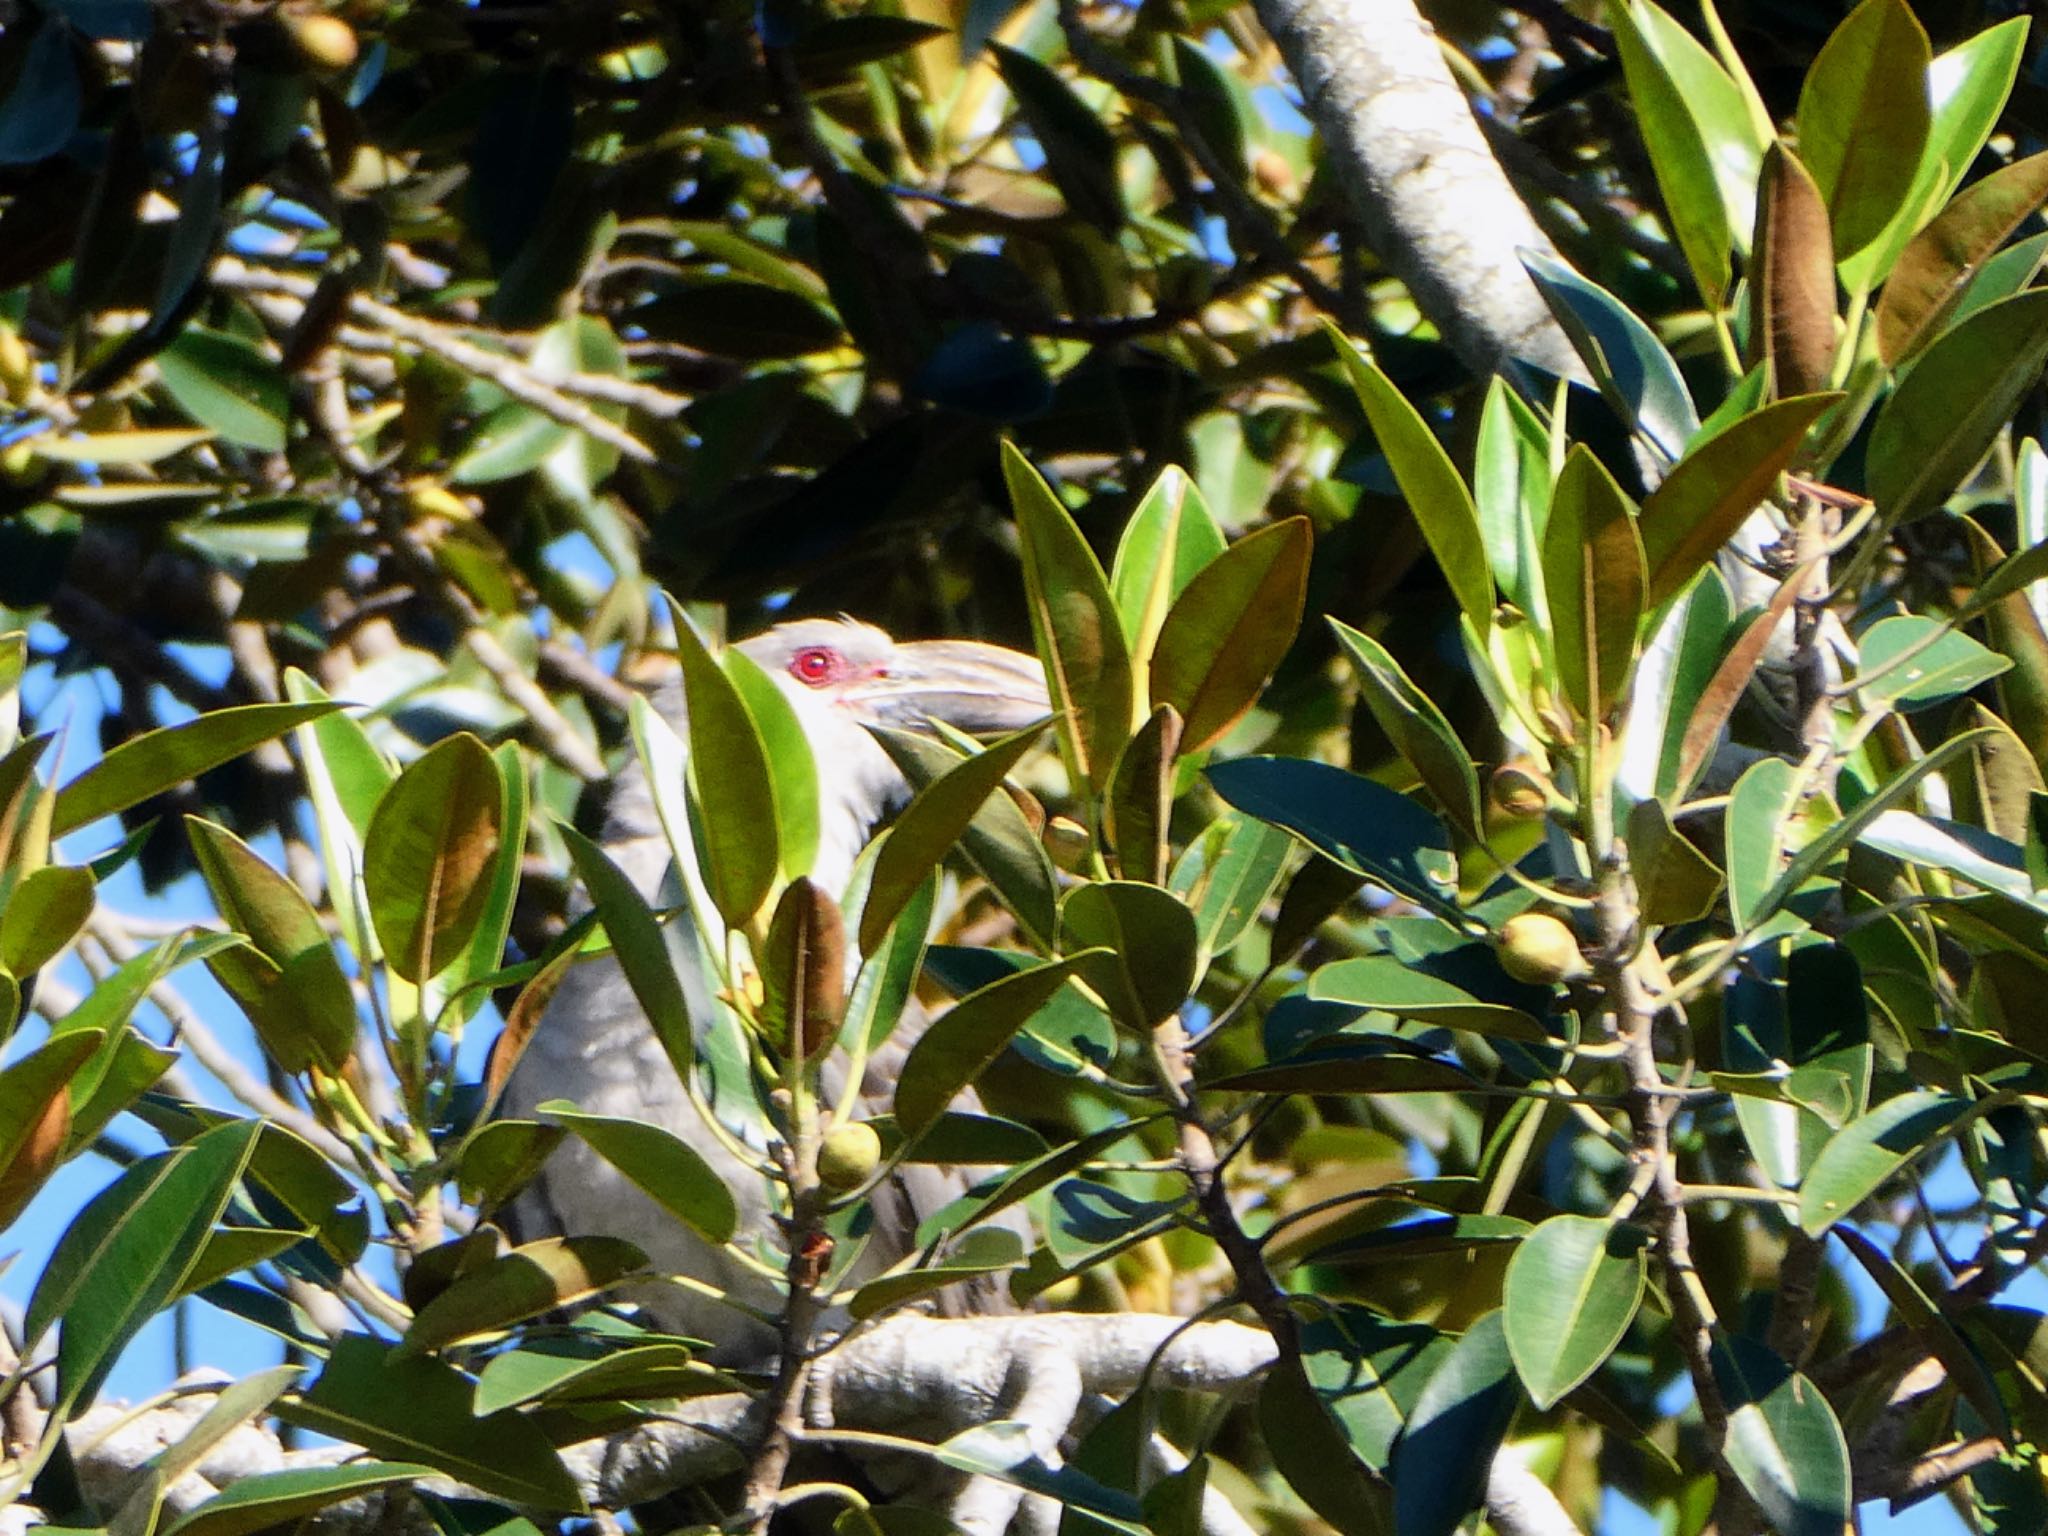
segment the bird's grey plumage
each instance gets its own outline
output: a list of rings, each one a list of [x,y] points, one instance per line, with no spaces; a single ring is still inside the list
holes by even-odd
[[[1043,716],[1049,706],[1037,661],[993,646],[954,641],[896,643],[878,629],[848,620],[804,620],[777,626],[739,647],[779,682],[795,707],[818,760],[821,839],[810,878],[835,897],[842,895],[856,859],[876,823],[907,796],[907,785],[866,728],[869,724],[913,728],[937,719],[974,732],[1017,728]],[[722,1178],[740,1206],[740,1237],[779,1267],[772,1186],[706,1125],[645,1018],[617,963],[608,958],[580,964],[564,979],[505,1089],[500,1114],[527,1118],[547,1099],[570,1098],[587,1111],[659,1124],[687,1140]],[[563,1142],[507,1215],[521,1237],[607,1233],[636,1242],[658,1272],[689,1276],[771,1316],[780,1302],[771,1278],[690,1232],[583,1143]],[[636,760],[615,784],[603,838],[607,851],[649,900],[664,900],[664,880],[673,881],[669,848],[643,768]],[[906,1164],[873,1198],[875,1222],[862,1268],[879,1271],[908,1252],[917,1223],[965,1187],[958,1171]],[[636,1296],[663,1326],[707,1339],[726,1360],[743,1360],[770,1352],[774,1336],[743,1312],[692,1290],[659,1284]],[[906,1027],[871,1059],[861,1087],[870,1114],[884,1110],[915,1024]],[[677,967],[699,1036],[716,1005],[711,978],[687,962]],[[657,709],[684,735],[681,688],[673,684],[656,699]]]

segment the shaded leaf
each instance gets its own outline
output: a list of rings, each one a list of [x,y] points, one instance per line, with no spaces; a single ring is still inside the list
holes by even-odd
[[[227,442],[270,454],[285,450],[290,412],[289,389],[282,369],[257,346],[238,336],[188,326],[156,359],[166,390],[189,416]]]
[[[1177,710],[1183,718],[1182,751],[1194,753],[1214,744],[1250,708],[1293,642],[1305,599],[1311,543],[1308,519],[1297,517],[1275,522],[1241,539],[1197,573],[1174,602],[1161,627],[1150,663],[1150,697]]]
[[[1177,897],[1155,885],[1126,881],[1100,881],[1076,887],[1065,896],[1060,905],[1061,947],[1069,952],[1101,950],[1094,960],[1080,967],[1080,974],[1121,1022],[1133,1030],[1146,1032],[1178,1011],[1196,982],[1198,941],[1194,915]]]
[[[213,711],[187,722],[150,731],[121,744],[58,792],[51,827],[52,835],[62,836],[104,816],[115,814],[208,771],[295,727],[341,708],[327,700],[299,704],[256,704]]]
[[[1001,978],[967,996],[927,1028],[906,1057],[896,1087],[894,1113],[907,1134],[914,1136],[931,1126],[957,1095],[997,1058],[1020,1028],[1073,975],[1095,957],[1096,951],[1086,951]]]
[[[1471,757],[1436,703],[1414,685],[1389,652],[1376,641],[1336,619],[1329,620],[1361,683],[1361,696],[1379,726],[1413,768],[1449,818],[1470,837],[1478,838],[1483,832],[1483,804]]]
[[[1592,374],[1604,398],[1624,420],[1669,460],[1676,461],[1700,426],[1691,398],[1674,360],[1647,325],[1617,299],[1558,260],[1531,250],[1520,255],[1546,302]]]
[[[245,1536],[293,1523],[324,1508],[385,1488],[409,1484],[432,1475],[433,1468],[419,1464],[370,1461],[331,1467],[304,1467],[258,1472],[239,1479],[167,1527],[163,1536]]]
[[[730,1241],[737,1230],[738,1214],[733,1195],[713,1169],[694,1148],[669,1131],[651,1123],[584,1112],[567,1100],[552,1100],[539,1105],[539,1112],[569,1129],[684,1224],[714,1244]]]
[[[1393,1456],[1396,1521],[1401,1536],[1449,1536],[1483,1500],[1489,1468],[1520,1400],[1501,1310],[1495,1310],[1471,1325],[1439,1364],[1418,1397]]]
[[[365,837],[364,876],[371,916],[388,964],[403,979],[420,985],[448,968],[470,944],[490,893],[489,871],[498,854],[501,836],[501,786],[496,766],[482,742],[466,732],[445,738],[405,769],[381,797]]]
[[[1851,1510],[1850,1470],[1846,1445],[1832,1410],[1816,1387],[1762,1345],[1738,1334],[1715,1337],[1710,1354],[1714,1378],[1730,1415],[1723,1452],[1731,1469],[1775,1529],[1787,1536],[1840,1536]]]
[[[603,1291],[646,1267],[646,1257],[639,1248],[618,1238],[588,1235],[542,1239],[516,1248],[459,1277],[420,1307],[399,1344],[400,1356],[434,1350],[466,1338],[497,1331]]]
[[[1504,1278],[1502,1319],[1509,1352],[1536,1408],[1546,1410],[1587,1379],[1620,1342],[1641,1303],[1646,1277],[1647,1233],[1615,1222],[1563,1214],[1542,1222],[1517,1246]]]
[[[1645,605],[1645,558],[1632,507],[1603,465],[1582,445],[1574,445],[1555,486],[1542,555],[1545,587],[1555,639],[1556,660],[1563,691],[1585,720],[1607,720],[1625,695]]]
[[[1764,160],[1762,186],[1758,200],[1751,299],[1750,356],[1770,364],[1778,395],[1802,396],[1826,389],[1831,379],[1837,331],[1835,267],[1827,203],[1806,167],[1781,143],[1773,143]]]

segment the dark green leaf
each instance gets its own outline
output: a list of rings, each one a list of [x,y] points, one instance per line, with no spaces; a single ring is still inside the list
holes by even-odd
[[[1676,362],[1648,326],[1616,298],[1556,259],[1528,250],[1521,257],[1554,315],[1567,333],[1611,407],[1669,460],[1678,460],[1697,431],[1700,423]]]
[[[825,305],[784,287],[733,276],[666,293],[631,312],[632,322],[648,332],[710,354],[753,361],[794,358],[842,345],[846,338],[838,317]],[[876,16],[849,20],[895,20]]]
[[[990,45],[999,71],[1044,154],[1046,170],[1072,212],[1106,235],[1115,235],[1127,217],[1118,174],[1115,140],[1099,114],[1085,105],[1055,72],[1027,54],[1000,44]]]
[[[1542,554],[1545,587],[1554,634],[1557,666],[1564,693],[1585,720],[1605,721],[1625,698],[1645,603],[1645,557],[1632,506],[1603,466],[1583,445],[1574,445],[1556,484]]]
[[[1102,569],[1068,512],[1023,454],[1007,442],[1003,449],[1004,470],[1022,540],[1025,586],[1040,657],[1045,661],[1048,687],[1065,757],[1074,780],[1100,790],[1106,786],[1116,753],[1133,725],[1135,683],[1120,620]]]
[[[70,29],[59,20],[46,17],[35,30],[23,54],[11,91],[0,105],[0,165],[30,164],[55,154],[67,144],[79,125],[82,97],[78,72],[74,61]]]
[[[1840,1536],[1851,1510],[1850,1471],[1847,1448],[1835,1416],[1818,1389],[1764,1346],[1739,1335],[1719,1335],[1713,1342],[1711,1357],[1714,1378],[1730,1416],[1723,1451],[1732,1470],[1775,1530],[1786,1536]]]
[[[651,1123],[583,1112],[567,1100],[553,1100],[540,1105],[538,1111],[568,1128],[684,1224],[714,1244],[730,1241],[737,1230],[738,1214],[733,1195],[713,1169],[694,1148],[670,1132]]]
[[[1848,258],[1874,242],[1895,219],[1912,216],[1909,200],[1927,146],[1931,120],[1927,74],[1932,58],[1928,37],[1906,0],[1863,0],[1830,37],[1805,77],[1797,110],[1800,154],[1827,202],[1838,258]]]
[[[281,368],[254,344],[235,335],[189,327],[156,358],[166,390],[189,416],[230,443],[262,452],[282,453],[287,441],[290,406],[289,388]]]
[[[1311,542],[1307,518],[1289,518],[1244,537],[1197,573],[1175,601],[1163,623],[1150,661],[1150,693],[1155,702],[1173,706],[1183,717],[1182,752],[1198,752],[1217,742],[1254,702],[1293,641],[1305,598]]]
[[[772,774],[763,742],[741,693],[705,647],[686,615],[677,606],[673,612],[688,712],[689,779],[701,817],[692,819],[705,884],[719,913],[730,928],[743,930],[759,911],[774,884],[781,859]]]
[[[896,1088],[894,1113],[907,1134],[914,1136],[934,1123],[961,1090],[969,1085],[996,1059],[1026,1021],[1095,956],[1096,951],[1087,951],[1002,978],[967,996],[931,1025],[905,1058]]]
[[[807,878],[792,879],[777,904],[764,951],[758,960],[763,989],[760,1018],[776,1051],[808,1058],[834,1040],[845,1000],[847,957],[843,920],[837,904]]]
[[[1471,1325],[1436,1369],[1418,1397],[1393,1456],[1396,1523],[1401,1536],[1450,1536],[1483,1499],[1489,1469],[1520,1400],[1501,1312],[1495,1310]]]
[[[573,864],[599,914],[633,994],[664,1047],[677,1073],[685,1076],[695,1070],[694,1037],[684,995],[662,934],[644,899],[603,849],[568,826],[560,827]]]
[[[1079,972],[1108,1006],[1112,1014],[1133,1031],[1147,1032],[1179,1010],[1194,985],[1198,961],[1196,919],[1180,899],[1155,885],[1125,881],[1102,881],[1075,887],[1060,905],[1061,948],[1069,953],[1098,949],[1105,951]]]
[[[1407,760],[1449,818],[1470,836],[1477,838],[1483,833],[1483,809],[1477,777],[1469,754],[1436,703],[1415,686],[1389,652],[1376,641],[1336,619],[1329,620],[1361,683],[1361,695],[1379,726]]]
[[[1160,704],[1127,743],[1112,775],[1105,811],[1107,839],[1115,850],[1118,869],[1128,878],[1165,883],[1175,776],[1174,765],[1180,750],[1182,720],[1171,705]]]
[[[1954,1133],[1972,1107],[1970,1101],[1946,1093],[1922,1089],[1890,1099],[1836,1133],[1818,1155],[1800,1188],[1800,1223],[1810,1235],[1820,1236],[1937,1140]]]
[[[58,793],[51,829],[56,837],[128,808],[222,764],[304,722],[315,720],[340,708],[336,703],[320,701],[302,704],[257,704],[217,710],[183,724],[152,730],[121,744]]]
[[[245,1536],[288,1525],[329,1506],[387,1488],[410,1484],[432,1475],[433,1468],[420,1464],[370,1461],[331,1467],[303,1467],[255,1473],[240,1479],[167,1527],[162,1536]]]
[[[1587,1379],[1620,1343],[1640,1304],[1646,1279],[1647,1233],[1612,1221],[1563,1214],[1544,1221],[1517,1246],[1504,1281],[1502,1318],[1506,1339],[1517,1370],[1537,1409],[1546,1410]]]
[[[459,1277],[419,1308],[399,1345],[400,1355],[427,1352],[476,1335],[494,1332],[599,1293],[646,1268],[646,1256],[632,1244],[616,1238],[589,1235],[545,1239],[522,1245]]]

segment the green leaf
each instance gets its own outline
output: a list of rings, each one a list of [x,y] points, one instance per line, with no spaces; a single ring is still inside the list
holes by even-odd
[[[1348,1436],[1351,1426],[1340,1423],[1326,1399],[1295,1366],[1283,1361],[1267,1374],[1259,1390],[1258,1413],[1262,1434],[1278,1471],[1290,1487],[1341,1536],[1391,1536],[1394,1528],[1387,1483],[1366,1474]]]
[[[1118,173],[1115,140],[1100,115],[1084,104],[1054,71],[1025,53],[998,43],[990,44],[1000,74],[1044,155],[1045,169],[1073,213],[1111,237],[1123,226],[1126,214]]]
[[[261,452],[280,453],[286,448],[290,410],[289,388],[283,370],[258,347],[239,336],[188,326],[156,359],[167,392],[189,416],[227,442]]]
[[[1639,801],[1629,812],[1626,842],[1645,923],[1660,926],[1695,921],[1708,915],[1724,882],[1722,873],[1702,851],[1676,830],[1662,801],[1653,797]]]
[[[220,1442],[249,1420],[263,1413],[296,1379],[304,1367],[283,1364],[236,1381],[223,1388],[181,1438],[145,1463],[135,1484],[107,1526],[110,1533],[148,1532],[157,1528],[164,1490],[199,1465]]]
[[[661,932],[645,900],[602,848],[567,825],[558,826],[576,872],[591,898],[635,998],[663,1046],[675,1071],[687,1081],[695,1068],[694,1036],[682,988]]]
[[[845,1001],[847,958],[843,919],[837,903],[805,877],[792,879],[778,902],[758,965],[764,993],[760,1010],[761,1023],[773,1047],[783,1053],[808,1059],[833,1041]]]
[[[1953,736],[1880,785],[1842,818],[1826,827],[1794,856],[1761,907],[1765,915],[1780,906],[1807,881],[1856,841],[1873,821],[1912,792],[1921,781],[1992,733],[1973,729]]]
[[[504,1411],[481,1416],[472,1413],[472,1380],[437,1359],[400,1355],[395,1347],[359,1334],[339,1337],[320,1376],[303,1397],[278,1404],[278,1417],[381,1455],[422,1462],[490,1496],[545,1510],[580,1512],[585,1508],[576,1483],[541,1430],[516,1412]]]
[[[877,858],[859,926],[859,942],[864,952],[877,948],[891,925],[949,851],[967,831],[985,802],[1000,791],[1003,779],[1035,742],[1044,727],[1032,726],[1001,739],[944,772],[918,792],[886,836]],[[895,732],[881,737],[887,747]]]
[[[1005,1227],[982,1228],[968,1235],[952,1252],[937,1262],[906,1271],[883,1275],[860,1286],[847,1307],[852,1318],[861,1320],[963,1280],[1013,1269],[1025,1259],[1023,1240],[1018,1233]]]
[[[406,768],[380,799],[366,835],[364,877],[372,919],[388,965],[405,980],[421,985],[442,972],[463,954],[478,927],[491,886],[487,878],[501,842],[501,787],[496,764],[482,742],[466,732],[447,737]]]
[[[537,468],[573,437],[574,429],[526,404],[510,400],[490,412],[479,422],[447,473],[450,484],[479,486],[514,478]]]
[[[419,1308],[399,1344],[399,1355],[419,1354],[479,1335],[498,1332],[518,1323],[602,1292],[646,1268],[647,1258],[639,1248],[618,1238],[588,1235],[545,1239],[520,1246],[459,1277]]]
[[[1585,720],[1607,721],[1625,697],[1645,605],[1645,557],[1632,506],[1603,466],[1584,445],[1574,445],[1555,486],[1542,555],[1545,586],[1555,638],[1557,668],[1564,693]]]
[[[305,1467],[254,1473],[236,1481],[169,1526],[162,1536],[254,1536],[258,1532],[291,1525],[322,1509],[382,1489],[415,1483],[433,1474],[433,1467],[413,1463],[368,1461],[329,1467]]]
[[[1782,400],[1743,417],[1698,442],[1645,501],[1639,522],[1648,574],[1644,606],[1653,612],[1683,590],[1769,496],[1779,477],[1793,462],[1813,421],[1841,396],[1827,393]]]
[[[1179,898],[1153,884],[1125,881],[1098,881],[1071,889],[1060,904],[1061,948],[1068,952],[1103,951],[1080,970],[1083,978],[1108,1006],[1112,1015],[1133,1030],[1146,1033],[1179,1010],[1192,989],[1197,975],[1198,941],[1194,915]]]
[[[754,725],[769,769],[780,864],[785,878],[793,880],[809,874],[816,857],[820,832],[818,767],[808,737],[792,703],[779,685],[743,651],[729,646],[718,658]]]
[[[357,721],[337,709],[293,730],[320,838],[331,905],[343,937],[355,954],[367,963],[381,958],[360,887],[363,839],[378,802],[396,774]],[[328,703],[328,696],[304,674],[294,669],[285,672],[286,695],[296,704]]]
[[[1150,663],[1150,694],[1155,703],[1171,705],[1183,718],[1182,752],[1198,752],[1218,742],[1252,705],[1293,642],[1305,599],[1311,544],[1308,519],[1295,516],[1267,526],[1237,541],[1198,573],[1177,598],[1162,625]]]
[[[1225,551],[1226,542],[1194,481],[1178,466],[1168,466],[1145,493],[1121,534],[1110,575],[1110,588],[1131,656],[1141,662],[1148,659],[1165,614],[1198,572]]]
[[[1729,1414],[1722,1454],[1774,1530],[1785,1536],[1840,1536],[1851,1512],[1851,1481],[1847,1448],[1838,1422],[1818,1388],[1761,1344],[1740,1335],[1716,1335],[1710,1357],[1714,1378]]]
[[[1623,69],[1644,142],[1677,239],[1701,293],[1710,305],[1718,304],[1730,281],[1730,240],[1746,236],[1751,223],[1760,151],[1739,86],[1681,26],[1648,0],[1634,0],[1609,11]]]
[[[1475,839],[1483,834],[1483,804],[1471,757],[1436,704],[1414,685],[1392,656],[1378,642],[1334,618],[1329,620],[1361,683],[1361,696],[1378,724],[1417,773],[1421,781],[1455,824]]]
[[[1677,364],[1649,327],[1619,300],[1560,261],[1533,251],[1524,251],[1521,260],[1612,408],[1668,460],[1677,461],[1699,428],[1699,420]]]
[[[1174,797],[1175,765],[1180,749],[1182,720],[1171,705],[1161,704],[1134,734],[1118,758],[1104,806],[1105,839],[1115,851],[1117,867],[1127,877],[1163,884],[1170,847],[1170,824]]]
[[[846,333],[836,313],[812,296],[791,291],[788,287],[727,276],[668,292],[630,311],[632,322],[653,334],[717,356],[759,361],[797,358],[845,344]]]
[[[567,1100],[552,1100],[539,1105],[539,1112],[569,1129],[678,1219],[714,1245],[731,1241],[737,1231],[738,1213],[734,1198],[718,1175],[694,1148],[672,1133],[650,1123],[584,1112]]]
[[[520,1347],[495,1353],[478,1375],[474,1408],[481,1415],[543,1399],[550,1403],[618,1401],[623,1398],[683,1398],[714,1390],[731,1380],[721,1372],[695,1361],[688,1345],[650,1335],[648,1344],[618,1346],[623,1340],[604,1343],[582,1336],[550,1337],[529,1335]]]
[[[1745,771],[1731,791],[1725,816],[1726,866],[1730,917],[1738,932],[1752,928],[1770,913],[1768,898],[1782,874],[1785,828],[1796,806],[1799,787],[1797,769],[1783,758],[1761,758]]]
[[[1990,305],[1956,324],[1929,347],[1879,411],[1869,439],[1866,475],[1869,492],[1888,525],[1933,511],[1946,500],[2010,422],[2023,396],[2037,381],[2048,358],[2048,292],[2032,290]]]
[[[111,465],[152,464],[214,438],[210,429],[157,428],[30,438],[27,445],[38,458],[61,463]]]
[[[285,1012],[292,1027],[284,1036],[264,1035],[266,1046],[286,1071],[297,1072],[316,1060],[328,1073],[338,1073],[353,1051],[358,1023],[353,994],[317,913],[297,886],[275,870],[234,834],[210,822],[187,817],[187,830],[202,874],[224,919],[276,968],[278,984],[290,995]]]
[[[341,706],[325,701],[301,704],[257,704],[216,710],[185,723],[149,731],[121,744],[58,792],[51,827],[52,836],[62,836],[107,815],[115,814],[223,764],[298,725],[333,712]]]
[[[1521,1399],[1500,1309],[1473,1322],[1436,1369],[1418,1397],[1393,1456],[1392,1481],[1395,1491],[1396,1526],[1401,1536],[1450,1536],[1483,1500],[1489,1469]]]
[[[1850,686],[1856,687],[1868,706],[1887,701],[1909,709],[1954,697],[2008,670],[2013,663],[1937,618],[1914,615],[1900,615],[1878,621],[1856,639],[1861,670]]]
[[[1201,953],[1212,957],[1233,948],[1257,920],[1281,877],[1295,842],[1286,832],[1253,818],[1231,814],[1213,825],[1190,846],[1173,872],[1171,888],[1189,902],[1195,912]]]
[[[1889,366],[1897,368],[1937,333],[1961,300],[1984,263],[2048,200],[2048,153],[2005,166],[1967,189],[1909,242],[1886,280],[1876,311],[1876,335],[1879,357]]]
[[[744,929],[759,911],[773,887],[781,859],[772,772],[760,734],[738,688],[714,660],[682,610],[671,601],[688,714],[689,779],[700,815],[692,821],[704,880],[719,913],[729,928]]]
[[[1539,546],[1548,517],[1551,480],[1548,433],[1543,424],[1500,375],[1489,383],[1476,438],[1471,489],[1487,559],[1502,596],[1539,624],[1547,617],[1538,562],[1528,557]]]
[[[1494,582],[1475,505],[1463,479],[1428,425],[1385,374],[1336,330],[1330,329],[1329,336],[1410,510],[1460,606],[1483,636],[1491,626],[1494,608]]]
[[[966,997],[932,1024],[917,1041],[904,1061],[896,1087],[894,1114],[907,1135],[915,1136],[934,1123],[958,1094],[992,1064],[1027,1020],[1098,953],[1086,951],[998,979]]]
[[[1919,1284],[1910,1271],[1853,1227],[1838,1223],[1832,1231],[1881,1290],[1898,1315],[1940,1360],[1965,1398],[1994,1433],[2010,1441],[2013,1432],[2007,1411],[1985,1362],[1967,1338]],[[1978,1121],[1980,1128],[1996,1117]]]
[[[1807,168],[1781,143],[1773,143],[1766,155],[1759,197],[1749,298],[1750,314],[1749,358],[1769,368],[1775,393],[1796,396],[1825,390],[1832,377],[1837,342],[1836,277],[1833,242],[1825,200]]]
[[[1423,1023],[1533,1043],[1551,1042],[1552,1038],[1535,1018],[1521,1009],[1484,1000],[1449,981],[1412,967],[1404,960],[1391,955],[1372,955],[1331,962],[1315,970],[1309,978],[1308,997],[1346,1003]]]
[[[59,1240],[29,1302],[25,1331],[32,1342],[62,1318],[57,1350],[57,1399],[63,1413],[72,1416],[90,1403],[121,1351],[178,1290],[202,1251],[248,1161],[262,1123],[240,1119],[210,1130],[185,1146],[137,1162],[88,1203]]]
[[[1878,239],[1895,218],[1911,215],[1910,198],[1927,147],[1932,118],[1927,73],[1933,57],[1927,35],[1905,0],[1863,0],[1830,37],[1804,78],[1797,111],[1800,153],[1827,202],[1838,258],[1848,259]]]
[[[1212,765],[1205,773],[1218,794],[1236,809],[1295,834],[1333,860],[1442,914],[1450,913],[1457,868],[1449,835],[1442,823],[1415,800],[1341,768],[1311,760],[1274,757],[1248,757]]]
[[[1039,654],[1044,662],[1063,755],[1073,780],[1099,791],[1106,787],[1116,753],[1133,724],[1135,681],[1116,606],[1097,560],[1066,509],[1020,451],[1005,442],[1002,462],[1022,541],[1025,587]]]
[[[867,949],[849,997],[840,1032],[841,1048],[853,1051],[863,1041],[869,1051],[876,1049],[894,1032],[912,995],[923,964],[939,882],[934,876],[913,894],[878,945]]]
[[[1301,1331],[1302,1368],[1325,1409],[1343,1429],[1357,1458],[1382,1477],[1388,1476],[1394,1447],[1424,1385],[1454,1347],[1451,1338],[1422,1323],[1390,1321],[1360,1306],[1343,1305],[1305,1323]]]
[[[48,866],[28,872],[18,883],[0,911],[0,964],[15,977],[28,977],[63,950],[82,929],[95,904],[95,883],[89,869],[73,866]]]
[[[1502,1313],[1505,1336],[1517,1370],[1537,1409],[1547,1410],[1591,1375],[1622,1340],[1640,1305],[1646,1279],[1646,1232],[1613,1221],[1563,1214],[1542,1222],[1517,1246],[1504,1280]]]
[[[1799,1214],[1802,1227],[1813,1237],[1822,1235],[1928,1147],[1958,1130],[1973,1107],[1971,1101],[1944,1092],[1925,1090],[1902,1094],[1881,1104],[1836,1132],[1822,1149],[1801,1184]]]

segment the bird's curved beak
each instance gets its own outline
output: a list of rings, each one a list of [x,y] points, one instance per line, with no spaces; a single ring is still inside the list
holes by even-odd
[[[886,674],[847,685],[843,696],[875,724],[913,730],[935,720],[971,733],[1011,732],[1045,718],[1051,710],[1043,670],[1037,658],[984,642],[942,639],[900,642],[893,647]]]

